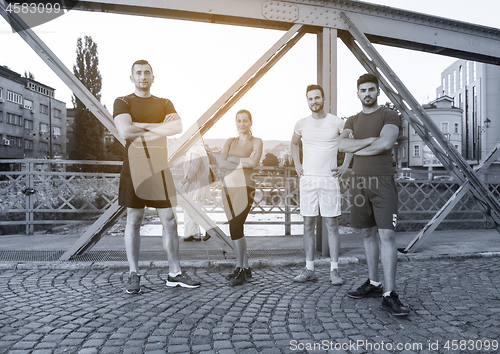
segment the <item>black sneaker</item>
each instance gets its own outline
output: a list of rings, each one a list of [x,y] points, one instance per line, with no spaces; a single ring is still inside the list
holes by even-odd
[[[246,268],[244,268],[246,278],[249,279],[247,278],[252,278],[252,272],[250,267]]]
[[[202,240],[204,241],[204,242],[209,240],[211,237],[208,233],[206,233]]]
[[[237,268],[239,269],[239,271],[236,275],[236,276],[229,280],[231,286],[235,286],[240,285],[244,283],[246,279],[246,273],[244,269]]]
[[[202,284],[198,281],[192,280],[189,275],[186,274],[188,273],[183,272],[182,273],[174,277],[169,276],[168,274],[166,285],[170,287],[177,287],[177,286],[189,288],[196,288],[200,286]]]
[[[398,295],[394,292],[396,291],[391,291],[390,296],[384,296],[382,300],[382,305],[383,309],[384,309],[390,313],[395,316],[405,316],[409,315],[410,311],[408,308],[403,305],[399,299]]]
[[[201,241],[201,238],[195,238],[195,237],[191,235],[191,236],[188,237],[183,239],[184,242]]]
[[[240,267],[236,267],[232,272],[225,275],[225,277],[227,280],[231,280],[233,278],[239,273],[240,269]]]
[[[141,293],[140,282],[140,275],[139,275],[135,272],[131,272],[129,275],[126,287],[126,293],[132,294],[136,294]]]
[[[368,280],[355,290],[347,293],[348,296],[355,299],[359,299],[367,297],[372,297],[379,296],[384,293],[383,292],[383,288],[381,284],[379,286],[375,286],[371,284],[369,278]]]

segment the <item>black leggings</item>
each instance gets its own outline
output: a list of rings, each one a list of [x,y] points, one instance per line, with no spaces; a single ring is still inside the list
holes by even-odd
[[[244,224],[254,201],[255,187],[245,186],[247,187],[231,187],[229,188],[223,187],[223,199],[224,209],[229,222],[230,235],[232,240],[236,240],[241,239],[244,235]]]

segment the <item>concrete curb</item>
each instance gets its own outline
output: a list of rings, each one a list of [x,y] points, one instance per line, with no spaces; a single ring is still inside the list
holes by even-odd
[[[105,262],[79,262],[67,261],[35,262],[17,262],[0,262],[0,270],[14,270],[18,269],[22,270],[33,269],[83,270],[100,269],[128,269],[128,263],[115,261]],[[444,259],[481,258],[500,257],[500,252],[480,252],[476,253],[440,254],[431,255],[415,254],[398,254],[398,261],[403,262],[433,260]],[[305,264],[303,259],[280,259],[276,260],[260,259],[252,259],[251,264],[252,268],[259,269],[273,267],[301,267]],[[181,261],[181,266],[185,268],[230,268],[234,267],[234,260],[228,260],[216,261],[204,260],[202,261]],[[156,268],[168,268],[168,261],[140,261],[139,265],[141,269]],[[339,263],[344,264],[366,262],[364,255],[357,257],[340,257]],[[330,266],[330,258],[317,258],[314,263],[319,267]]]

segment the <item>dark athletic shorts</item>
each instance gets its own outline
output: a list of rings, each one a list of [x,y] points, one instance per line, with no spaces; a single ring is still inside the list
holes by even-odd
[[[397,221],[398,209],[398,195],[395,181],[393,176],[379,176],[355,175],[353,186],[351,186],[351,226],[355,228],[370,228],[375,226],[379,229],[388,229],[395,230]]]
[[[174,183],[172,175],[169,169],[161,171],[161,174],[157,180],[159,185],[159,200],[148,200],[139,198],[136,193],[134,188],[130,171],[130,166],[127,159],[124,160],[120,177],[118,204],[121,206],[132,208],[143,208],[146,206],[156,208],[169,208],[177,206]],[[166,184],[169,188],[170,194],[167,192]]]

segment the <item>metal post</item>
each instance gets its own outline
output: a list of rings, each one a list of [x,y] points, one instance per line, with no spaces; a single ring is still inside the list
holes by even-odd
[[[291,209],[290,207],[291,197],[290,176],[290,169],[286,167],[284,168],[285,186],[285,191],[284,189],[285,197],[284,199],[285,203],[285,235],[287,236],[291,235]]]
[[[337,30],[325,27],[321,31],[317,36],[317,42],[318,82],[323,88],[325,95],[325,111],[329,113],[336,114],[337,110]],[[317,216],[317,220],[316,237],[317,249],[324,256],[329,256],[328,235],[328,230],[325,222],[321,216]]]
[[[26,234],[30,235],[34,234],[34,223],[33,225],[34,219],[34,194],[30,193],[27,193],[27,202],[26,225]],[[27,171],[27,186],[30,190],[34,188],[34,165],[33,160],[28,160],[27,163],[28,170]]]

